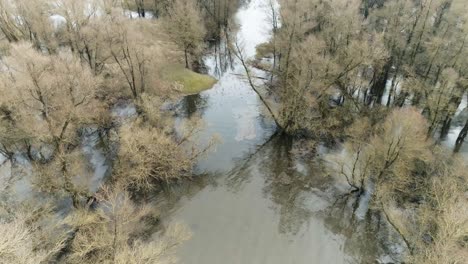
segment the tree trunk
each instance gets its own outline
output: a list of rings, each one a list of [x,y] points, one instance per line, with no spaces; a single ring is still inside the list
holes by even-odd
[[[78,196],[74,194],[72,194],[71,197],[73,206],[75,209],[79,209],[80,208],[81,204],[80,200]]]
[[[364,0],[364,18],[367,19],[369,15],[369,2],[368,0]]]
[[[451,1],[447,1],[440,6],[438,11],[436,13],[433,26],[434,30],[433,33],[435,34],[437,30],[440,26],[442,24],[443,18],[446,13],[449,9],[451,5]]]
[[[370,95],[372,98],[371,102],[373,101],[379,104],[381,104],[383,95],[385,90],[390,71],[393,61],[391,58],[386,64],[383,69],[383,72],[378,73],[378,76],[376,81],[375,81],[371,87],[370,91]]]
[[[394,76],[393,75],[392,80],[390,88],[388,95],[386,106],[389,107],[390,107],[392,99],[392,95],[394,99],[394,103],[396,100],[396,86],[398,85],[397,80],[397,72],[399,71],[398,67],[397,69]]]
[[[282,126],[279,119],[278,119],[270,106],[262,95],[256,88],[252,80],[250,73],[250,71],[247,65],[241,49],[238,44],[237,39],[234,43],[236,48],[235,52],[236,56],[240,61],[246,73],[247,77],[247,79],[251,87],[254,91],[259,97],[259,98],[270,113],[278,129],[283,130],[287,126]]]
[[[185,58],[186,68],[189,69],[188,54],[188,52],[187,47],[184,51]]]
[[[421,99],[422,96],[420,92],[415,92],[415,95],[414,93],[411,105],[413,106],[417,106],[415,107],[419,106]]]
[[[399,107],[403,107],[404,106],[409,95],[407,92],[405,92],[400,94],[394,98],[394,105]]]
[[[443,123],[440,134],[439,138],[440,140],[444,140],[447,136],[450,130],[452,119],[450,116],[447,116]]]
[[[399,226],[395,223],[387,212],[387,211],[383,202],[379,202],[381,203],[381,211],[383,214],[387,222],[388,223],[389,223],[400,236],[404,242],[411,255],[413,254],[413,248],[410,242],[407,238],[404,233]]]
[[[454,115],[455,117],[455,112],[453,112],[449,111],[446,116],[444,122],[443,122],[441,131],[439,139],[442,140],[444,140],[448,134],[450,130],[451,125],[453,120]],[[463,96],[465,95],[460,96],[456,95],[452,95],[450,100],[450,104],[452,104],[455,108],[455,109],[459,107],[463,99]],[[456,87],[459,89],[463,89],[464,88],[460,88]]]
[[[468,120],[467,120],[456,141],[454,149],[454,153],[458,153],[460,150],[463,144],[468,133]]]
[[[145,8],[143,0],[139,0],[135,3],[137,4],[137,9],[138,15],[139,17],[143,17],[144,18],[146,14]]]

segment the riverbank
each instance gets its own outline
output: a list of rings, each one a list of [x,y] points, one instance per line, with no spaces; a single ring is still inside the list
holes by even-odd
[[[338,178],[327,177],[323,158],[330,149],[319,144],[317,154],[306,153],[304,142],[275,134],[276,126],[256,94],[247,83],[243,66],[228,54],[221,44],[204,58],[210,74],[217,77],[218,82],[212,89],[199,94],[186,97],[181,103],[178,110],[180,122],[193,115],[199,115],[206,126],[196,135],[196,140],[204,142],[214,135],[221,137],[221,141],[211,153],[197,163],[195,170],[197,174],[193,181],[170,187],[164,192],[154,197],[153,203],[160,205],[165,213],[161,217],[163,223],[184,222],[190,227],[193,233],[192,239],[182,246],[178,254],[182,263],[237,263],[241,262],[278,263],[310,263],[311,259],[321,262],[346,263],[352,260],[366,262],[398,260],[403,254],[398,237],[389,225],[380,217],[378,212],[372,210],[367,214],[366,204],[351,197],[340,198],[347,190],[345,183]],[[264,0],[255,0],[241,7],[236,17],[240,25],[236,36],[244,45],[245,54],[249,59],[255,56],[257,45],[266,42],[269,38]],[[356,206],[360,209],[359,217],[354,214]]]

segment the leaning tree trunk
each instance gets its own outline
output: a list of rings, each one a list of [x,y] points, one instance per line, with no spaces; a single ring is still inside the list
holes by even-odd
[[[466,120],[465,126],[464,126],[459,135],[457,139],[455,144],[454,153],[458,153],[460,150],[463,144],[468,133],[468,120]]]

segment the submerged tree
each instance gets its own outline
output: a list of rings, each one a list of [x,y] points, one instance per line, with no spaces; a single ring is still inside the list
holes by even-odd
[[[142,20],[130,21],[117,17],[113,21],[107,32],[107,38],[110,55],[113,60],[106,65],[109,74],[114,77],[114,85],[121,87],[124,82],[127,92],[122,92],[117,89],[119,94],[123,94],[124,97],[132,97],[137,102],[144,93],[154,96],[170,96],[171,92],[167,84],[162,81],[158,73],[165,65],[170,63],[169,53],[173,52],[161,44],[161,40],[155,37],[162,28],[158,25],[146,20]]]
[[[446,161],[453,164],[445,164],[449,167],[442,168],[440,175],[435,175],[429,182],[429,190],[425,203],[418,209],[416,217],[416,227],[417,232],[413,233],[415,244],[415,253],[411,260],[417,263],[427,263],[431,264],[442,263],[465,263],[468,259],[466,238],[468,237],[468,211],[466,204],[468,201],[466,195],[466,185],[468,181],[468,177],[466,163],[462,160],[456,159],[452,161]]]
[[[407,189],[402,187],[411,182],[411,172],[414,170],[418,160],[424,161],[428,159],[429,155],[428,146],[432,143],[423,136],[427,125],[426,121],[423,117],[417,110],[412,108],[406,109],[395,109],[386,119],[382,126],[378,128],[377,132],[378,136],[374,137],[371,141],[375,163],[374,162],[376,180],[380,182],[387,183],[394,187],[396,190]]]
[[[1,237],[0,246],[0,262],[5,263],[19,263],[32,264],[45,262],[49,256],[48,252],[37,252],[33,249],[32,240],[32,230],[20,219],[14,219],[9,222],[3,223],[0,224],[0,233]]]
[[[385,120],[383,124],[377,126],[373,133],[368,122],[360,121],[350,129],[350,140],[345,146],[345,158],[338,158],[336,164],[335,170],[346,177],[351,186],[358,190],[364,191],[367,187],[366,184],[371,182],[375,184],[375,188],[374,192],[379,196],[379,188],[383,188],[398,192],[405,192],[413,182],[412,172],[416,169],[417,161],[424,161],[430,159],[430,152],[428,148],[430,141],[426,139],[426,122],[421,114],[414,109],[396,109]]]
[[[226,33],[225,29],[233,25],[231,24],[232,17],[239,6],[240,2],[239,0],[200,0],[197,1],[199,5],[202,10],[203,18],[203,22],[206,27],[208,36],[212,39],[216,39],[218,40],[222,38],[221,34]]]
[[[181,61],[180,52],[174,52],[166,35],[160,33],[159,22],[147,20],[128,20],[119,0],[68,1],[64,0],[0,1],[0,37],[5,46],[1,53],[0,80],[0,150],[13,164],[24,155],[32,172],[26,180],[33,186],[32,196],[42,202],[51,198],[55,204],[74,207],[47,210],[42,206],[31,207],[32,215],[14,214],[19,207],[3,208],[4,201],[0,201],[0,263],[175,263],[174,249],[189,236],[179,224],[152,235],[157,218],[145,207],[137,207],[131,200],[128,191],[151,187],[153,183],[170,181],[189,175],[195,158],[204,152],[189,148],[188,135],[174,136],[173,125],[160,115],[160,108],[163,101],[172,95],[172,83],[162,80],[159,70],[171,61]],[[83,149],[83,132],[91,128],[98,134],[110,130],[118,131],[121,141],[115,144],[119,161],[108,160],[115,170],[109,182],[99,181],[105,186],[96,193],[89,181],[93,175],[91,165]],[[183,20],[187,15],[179,12],[189,11],[194,16],[179,25],[179,29],[187,25],[193,27],[188,32],[190,36],[183,47],[186,57],[200,54],[205,32],[195,0],[178,4],[184,10],[173,11]],[[109,113],[116,99],[131,98],[137,109],[138,121],[125,123],[114,122]],[[144,1],[137,0],[140,15],[145,17]],[[59,220],[68,214],[66,224]]]
[[[134,237],[145,230],[146,222],[151,219],[149,207],[135,205],[126,191],[118,187],[111,189],[107,187],[101,190],[98,198],[99,206],[93,211],[76,211],[67,221],[74,227],[75,231],[69,254],[64,257],[65,263],[139,263],[175,263],[174,249],[190,237],[190,233],[181,225],[170,226],[164,233],[150,236],[150,242]]]
[[[97,75],[103,71],[111,56],[108,50],[109,49],[107,35],[104,33],[109,31],[112,24],[112,20],[115,19],[113,8],[115,8],[115,4],[110,3],[98,0],[86,1],[59,0],[54,3],[52,11],[56,14],[63,17],[63,21],[59,21],[56,35],[60,42],[70,47],[71,51],[79,57],[84,63],[88,64],[93,73]]]
[[[20,0],[16,1],[0,0],[0,31],[7,40],[13,43],[21,41],[30,41],[36,49],[50,53],[55,53],[58,46],[58,42],[54,37],[54,29],[49,17],[47,15],[51,3],[47,0]]]
[[[12,47],[10,56],[5,59],[6,72],[2,72],[0,88],[2,95],[0,102],[4,110],[2,114],[2,122],[7,129],[3,131],[1,146],[5,147],[7,153],[16,151],[26,153],[38,170],[36,183],[43,190],[63,190],[72,197],[75,206],[79,206],[79,200],[86,195],[72,180],[72,176],[83,173],[73,170],[77,168],[72,164],[80,164],[84,161],[82,155],[76,155],[75,150],[79,144],[79,131],[83,126],[96,124],[100,126],[106,119],[103,105],[97,100],[95,95],[101,83],[100,78],[96,77],[87,67],[81,64],[80,60],[68,53],[46,56],[34,50],[27,44],[21,44]]]
[[[167,33],[175,44],[184,52],[185,62],[186,68],[190,68],[190,60],[189,56],[193,57],[192,60],[197,60],[203,46],[203,42],[206,32],[197,2],[194,0],[175,0],[169,7],[166,15],[164,19],[165,28]]]
[[[65,53],[49,56],[44,55],[31,49],[28,44],[20,44],[12,47],[11,55],[5,59],[4,65],[8,69],[1,74],[1,83],[0,87],[2,95],[0,102],[3,108],[4,121],[10,126],[30,137],[24,139],[28,145],[36,144],[49,146],[53,154],[65,152],[76,144],[78,130],[83,124],[99,123],[102,106],[95,98],[95,94],[101,82],[99,78],[94,76],[88,68],[81,65],[80,61],[69,54]]]
[[[67,229],[62,227],[63,223],[59,220],[54,218],[54,208],[49,205],[46,201],[26,201],[19,204],[16,200],[12,201],[7,196],[13,195],[11,190],[2,190],[2,199],[9,200],[9,203],[0,203],[0,263],[21,263],[30,264],[55,262],[57,256],[66,244],[67,234]]]
[[[179,145],[163,130],[138,123],[139,121],[122,126],[120,133],[120,141],[119,160],[116,171],[118,178],[137,189],[146,189],[151,187],[156,182],[167,182],[183,178],[184,174],[188,173],[191,169],[192,163],[191,157],[187,155]]]
[[[433,160],[422,167],[426,173],[424,182],[419,186],[422,190],[416,191],[420,201],[416,204],[406,203],[398,208],[395,202],[400,199],[392,195],[385,197],[382,206],[386,216],[400,232],[409,247],[410,253],[407,259],[412,263],[428,263],[432,264],[441,263],[465,263],[468,259],[466,240],[468,233],[468,211],[465,205],[467,201],[466,194],[466,185],[468,178],[466,171],[466,165],[462,159],[454,158],[445,150],[436,147],[433,151]]]

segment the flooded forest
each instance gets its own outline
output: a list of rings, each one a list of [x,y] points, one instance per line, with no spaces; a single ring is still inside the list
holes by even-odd
[[[465,0],[0,0],[0,264],[93,263],[146,264],[327,264],[363,263],[468,264],[468,6]]]

